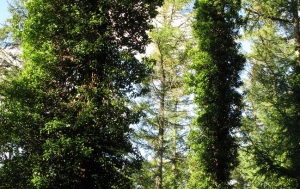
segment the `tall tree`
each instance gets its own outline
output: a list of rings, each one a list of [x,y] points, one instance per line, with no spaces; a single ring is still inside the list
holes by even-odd
[[[151,170],[154,174],[145,174],[146,180],[150,180],[150,188],[162,189],[163,188],[182,188],[186,181],[186,164],[182,163],[186,161],[186,148],[184,144],[185,137],[189,120],[187,113],[187,109],[188,97],[185,93],[183,75],[187,69],[189,61],[188,53],[190,42],[189,36],[190,24],[190,13],[186,8],[190,0],[165,0],[163,6],[159,8],[159,14],[153,21],[154,27],[149,34],[152,41],[151,46],[152,51],[150,56],[155,62],[152,75],[150,76],[148,85],[150,92],[144,97],[143,102],[145,118],[138,129],[139,137],[145,151],[151,152],[153,154],[145,166],[147,172]]]
[[[24,68],[18,77],[2,83],[1,88],[1,95],[5,97],[2,104],[1,139],[2,147],[6,144],[14,144],[13,148],[7,148],[7,152],[13,150],[11,159],[2,159],[0,173],[1,186],[7,188],[131,188],[132,184],[130,176],[140,166],[139,156],[130,141],[130,130],[129,125],[138,122],[139,114],[128,107],[129,96],[139,94],[132,85],[140,83],[145,76],[147,68],[133,56],[138,52],[143,52],[148,40],[146,32],[150,28],[149,20],[156,15],[156,5],[160,5],[162,1],[133,0],[107,1],[33,0],[26,4],[28,15],[22,34],[23,57],[25,62]]]
[[[295,52],[292,44],[287,39],[276,32],[276,24],[270,22],[257,31],[252,33],[253,37],[252,42],[253,45],[252,52],[248,54],[250,65],[250,72],[246,81],[245,89],[247,96],[245,100],[247,104],[245,111],[245,116],[242,129],[243,133],[242,138],[241,155],[241,164],[239,170],[241,174],[247,181],[249,186],[253,187],[276,188],[295,188],[295,180],[285,173],[292,168],[290,152],[291,151],[290,140],[286,132],[286,127],[293,123],[291,107],[294,102],[290,100],[291,94],[290,90],[291,82],[291,68],[296,61],[293,61]],[[249,171],[253,173],[248,175]]]
[[[298,1],[268,1],[246,0],[244,6],[247,14],[248,24],[247,30],[253,45],[253,52],[248,55],[251,64],[251,68],[249,84],[246,88],[247,96],[246,100],[248,105],[247,114],[243,128],[246,141],[246,161],[252,162],[253,169],[256,174],[245,177],[249,180],[253,177],[260,178],[258,182],[249,183],[254,186],[260,186],[272,188],[282,187],[287,188],[300,188],[299,157],[299,136],[300,132],[299,127],[300,122],[299,113],[299,85],[300,87],[299,72],[300,59],[299,52],[299,17],[298,13],[299,7]],[[243,166],[240,170],[245,175],[242,170]]]
[[[193,53],[194,58],[192,66],[192,72],[189,77],[188,84],[195,96],[195,101],[199,109],[197,118],[194,123],[194,128],[190,133],[189,137],[190,153],[190,163],[191,177],[189,183],[189,188],[230,188],[230,173],[237,164],[237,144],[233,132],[240,127],[241,109],[241,96],[237,90],[241,84],[239,73],[242,69],[245,61],[244,57],[239,53],[238,46],[235,41],[238,37],[238,26],[240,19],[238,12],[240,9],[240,0],[231,1],[217,0],[212,1],[202,0],[198,0],[195,5],[196,15],[194,26],[194,33],[198,40],[198,48]]]

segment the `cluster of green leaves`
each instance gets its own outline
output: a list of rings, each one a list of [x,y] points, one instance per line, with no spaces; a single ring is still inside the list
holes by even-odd
[[[241,109],[241,96],[236,89],[241,85],[239,73],[243,68],[245,58],[238,52],[238,46],[235,41],[238,36],[238,26],[240,19],[238,12],[240,8],[240,0],[230,1],[217,1],[198,0],[195,5],[196,15],[196,19],[193,26],[195,35],[198,41],[198,48],[194,50],[193,57],[194,55],[193,63],[191,67],[193,70],[189,77],[188,82],[190,89],[195,95],[195,102],[199,109],[197,118],[194,123],[194,127],[189,135],[189,144],[191,149],[190,156],[190,163],[191,177],[189,183],[189,188],[230,188],[229,184],[231,171],[237,164],[237,144],[233,132],[240,127]]]
[[[131,176],[140,166],[140,158],[130,141],[131,131],[130,124],[137,123],[140,114],[127,107],[129,100],[128,93],[138,96],[139,92],[134,90],[133,85],[140,83],[147,74],[148,69],[134,57],[136,52],[143,52],[146,45],[149,41],[146,32],[150,28],[149,20],[156,15],[155,7],[161,3],[160,1],[125,0],[121,1],[104,1],[34,0],[25,4],[28,16],[21,34],[23,57],[25,64],[20,74],[14,79],[8,79],[1,84],[1,94],[4,98],[1,104],[2,115],[1,126],[1,151],[3,156],[8,153],[10,157],[1,159],[0,179],[2,187],[7,188],[132,188]]]

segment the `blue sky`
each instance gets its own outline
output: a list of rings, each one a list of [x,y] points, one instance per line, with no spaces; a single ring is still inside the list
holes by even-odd
[[[0,0],[0,24],[2,24],[4,23],[5,19],[9,16],[7,8],[8,8],[8,5],[7,0]],[[1,28],[1,25],[0,26]]]

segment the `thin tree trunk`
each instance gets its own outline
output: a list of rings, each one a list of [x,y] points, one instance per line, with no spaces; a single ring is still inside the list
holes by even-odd
[[[177,122],[175,122],[174,127],[173,149],[172,167],[173,169],[173,189],[177,189],[178,188],[177,186],[178,178],[177,161],[177,157],[178,159],[177,154]],[[178,102],[175,102],[175,106],[174,111],[176,116],[174,117],[177,117],[177,106]]]
[[[163,177],[163,165],[164,145],[164,139],[165,119],[165,104],[166,82],[166,78],[164,66],[164,61],[161,53],[161,58],[160,63],[162,75],[161,84],[160,104],[159,115],[159,122],[158,141],[158,170],[156,178],[156,189],[162,189]]]

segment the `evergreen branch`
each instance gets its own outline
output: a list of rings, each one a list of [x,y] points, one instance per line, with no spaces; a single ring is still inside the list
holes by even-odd
[[[272,20],[273,21],[278,21],[286,23],[292,23],[292,22],[286,19],[276,17],[267,15],[262,13],[258,11],[247,8],[244,9],[250,13],[258,15],[258,17],[261,17]]]

